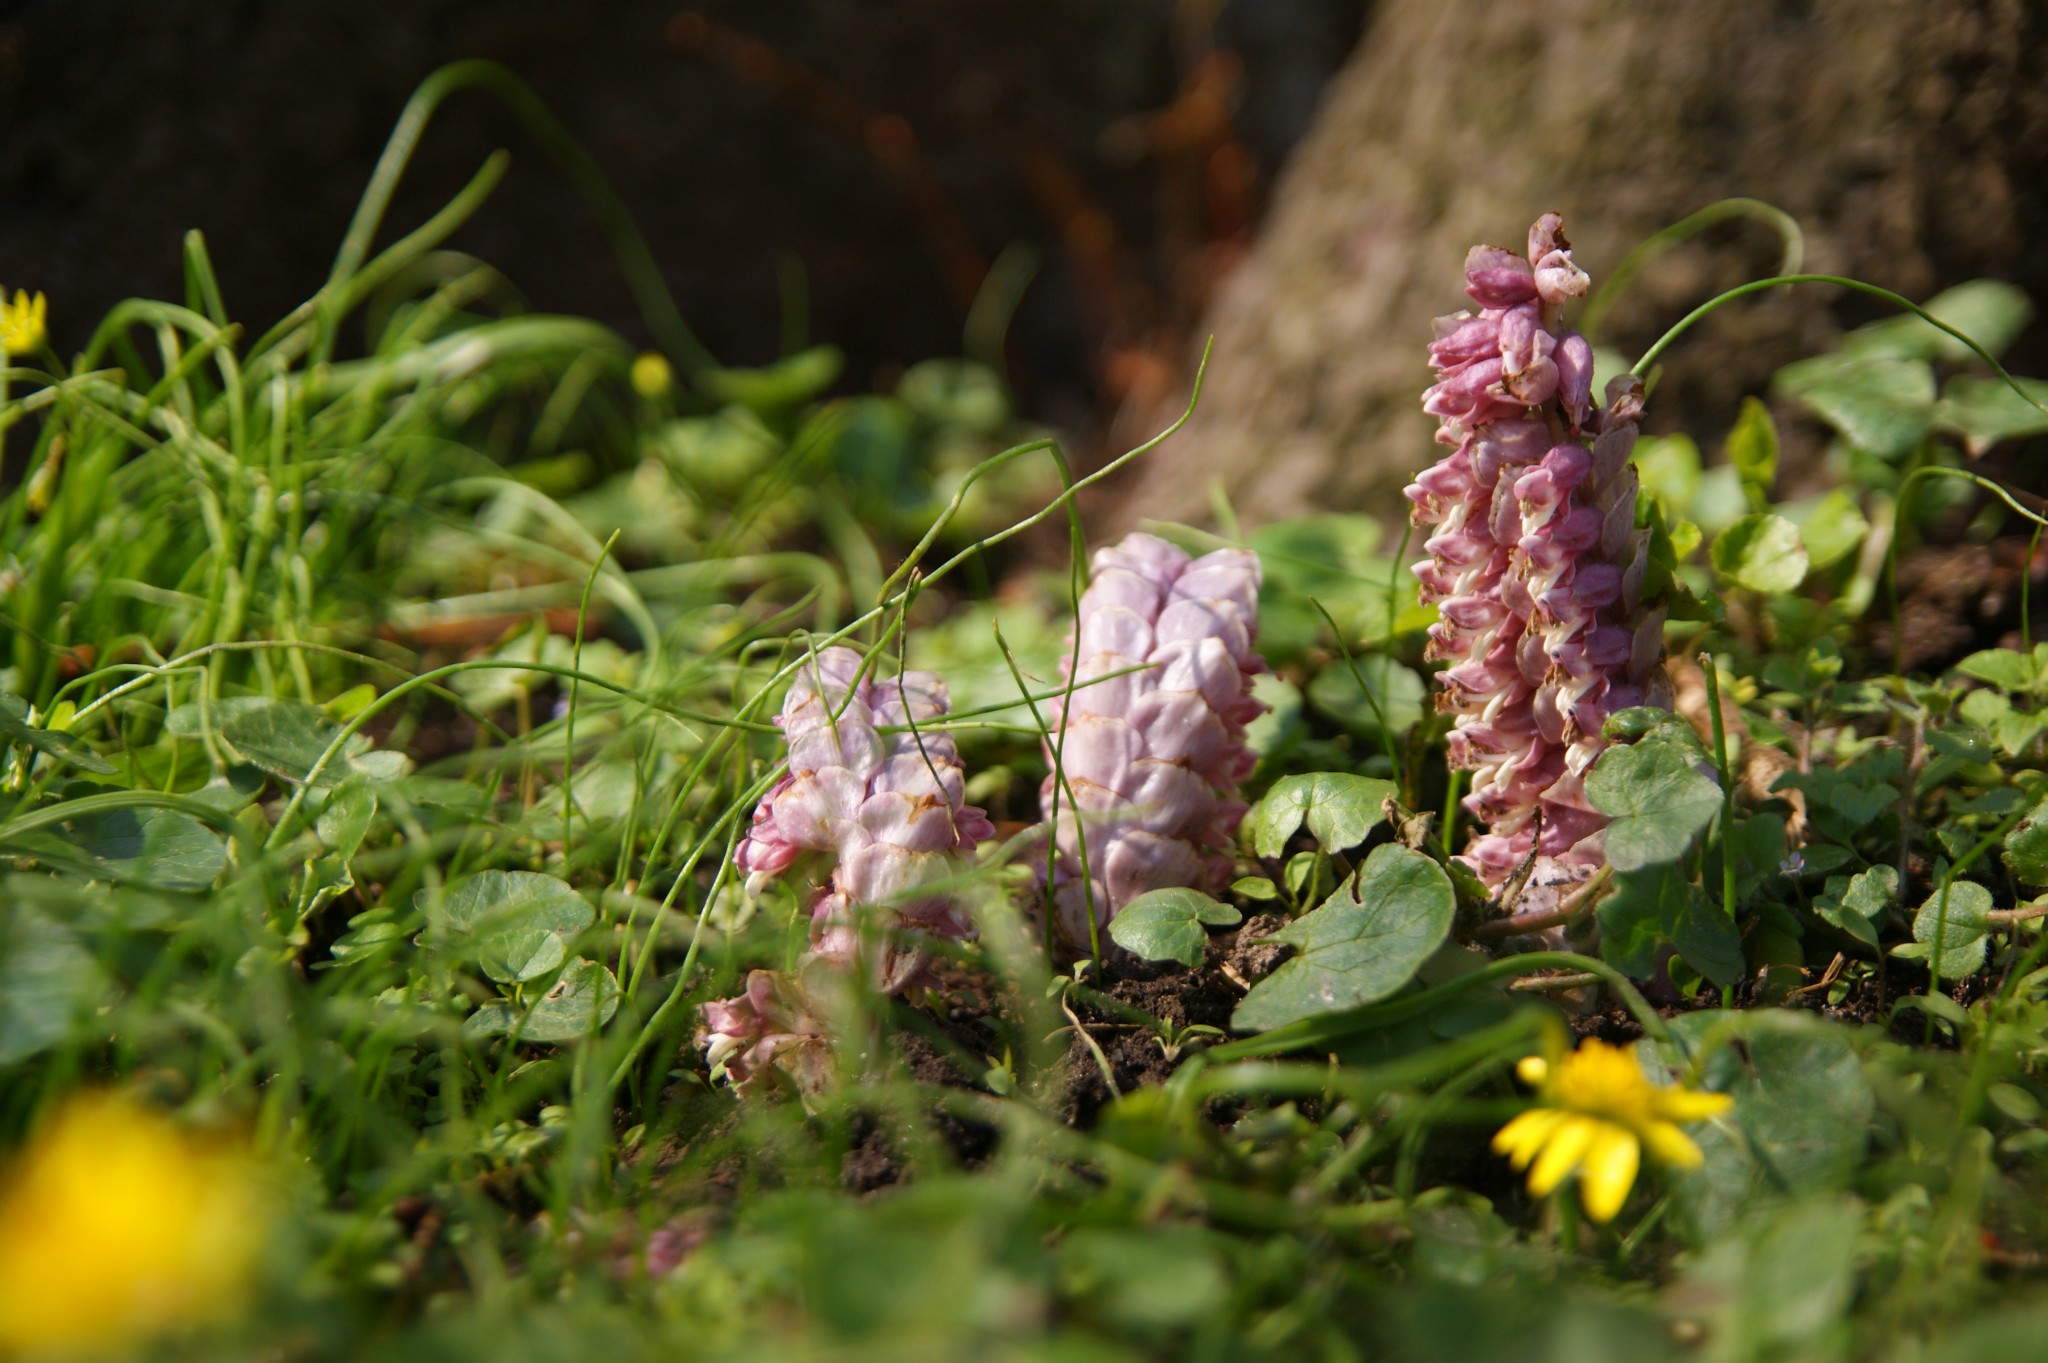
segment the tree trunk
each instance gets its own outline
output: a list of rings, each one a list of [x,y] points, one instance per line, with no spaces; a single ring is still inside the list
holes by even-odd
[[[1474,241],[1517,245],[1540,212],[1558,210],[1595,285],[1643,237],[1714,200],[1741,194],[1779,204],[1806,229],[1806,269],[1855,276],[1917,298],[1974,276],[2003,277],[2048,300],[2048,79],[2048,9],[2024,0],[1559,0],[1514,6],[1487,0],[1381,0],[1365,37],[1288,168],[1261,240],[1209,312],[1216,346],[1202,405],[1188,428],[1145,463],[1116,499],[1123,517],[1201,518],[1219,484],[1248,521],[1328,508],[1394,512],[1392,490],[1433,457],[1420,401],[1431,318],[1460,307],[1463,251]],[[1717,314],[1672,352],[1648,424],[1717,442],[1741,393],[1758,389],[1775,367],[1826,342],[1834,327],[1875,316],[1867,299],[1808,286],[1743,301]],[[1665,255],[1634,283],[1596,339],[1631,358],[1687,309],[1722,288],[1775,270],[1781,244],[1763,227],[1731,223]],[[1126,434],[1161,419],[1156,412],[1127,413]]]

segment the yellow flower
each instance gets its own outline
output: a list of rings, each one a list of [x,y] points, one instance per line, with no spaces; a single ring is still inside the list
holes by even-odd
[[[653,399],[668,391],[673,382],[673,371],[669,361],[661,353],[650,351],[639,354],[630,367],[630,382],[635,391],[644,398]]]
[[[1528,1186],[1532,1196],[1545,1197],[1577,1169],[1581,1200],[1590,1219],[1606,1223],[1620,1210],[1633,1184],[1645,1144],[1656,1161],[1679,1169],[1699,1166],[1702,1152],[1678,1125],[1720,1114],[1734,1103],[1728,1095],[1653,1084],[1630,1050],[1588,1039],[1554,1064],[1533,1055],[1517,1063],[1518,1077],[1539,1090],[1537,1106],[1513,1119],[1494,1136],[1493,1150],[1509,1157],[1515,1170],[1530,1169]]]
[[[39,292],[32,297],[25,291],[17,291],[11,302],[7,300],[4,288],[0,288],[0,354],[10,357],[29,353],[41,344],[46,334],[47,302],[45,295]]]
[[[0,1357],[79,1357],[124,1352],[152,1336],[224,1316],[237,1305],[267,1227],[257,1177],[245,1154],[187,1133],[135,1102],[103,1093],[71,1098],[37,1134],[0,1184]]]

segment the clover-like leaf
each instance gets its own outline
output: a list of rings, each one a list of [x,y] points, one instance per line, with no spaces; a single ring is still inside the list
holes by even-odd
[[[1797,362],[1780,370],[1773,382],[1775,392],[1799,399],[1854,446],[1891,462],[1905,458],[1928,433],[1935,415],[1935,379],[1926,361],[1878,355],[1833,354]]]
[[[446,893],[442,907],[444,926],[478,961],[486,976],[503,983],[516,983],[544,975],[560,966],[567,957],[567,942],[590,925],[595,916],[589,904],[563,881],[539,873],[491,870],[475,874]],[[419,894],[419,907],[431,917],[433,910],[427,890]]]
[[[1358,736],[1377,741],[1381,733],[1381,718],[1393,738],[1398,740],[1420,722],[1427,692],[1422,678],[1412,669],[1381,653],[1356,659],[1356,672],[1340,659],[1320,672],[1309,684],[1306,695],[1311,705]]]
[[[1634,745],[1611,747],[1602,754],[1585,781],[1586,794],[1596,810],[1611,817],[1604,836],[1608,860],[1619,872],[1680,859],[1690,847],[1693,839],[1721,807],[1722,795],[1715,782],[1699,772],[1690,753],[1675,743],[1648,741]]]
[[[2006,440],[2048,433],[2048,416],[2036,403],[2048,406],[2048,382],[2024,378],[2016,380],[2023,392],[2015,392],[2003,378],[1958,373],[1947,381],[1935,410],[1936,425],[1961,435],[1969,452],[1979,455]]]
[[[1894,954],[1926,957],[1937,980],[1960,980],[1984,966],[1990,925],[1988,915],[1994,903],[1990,891],[1975,882],[1954,880],[1944,889],[1937,887],[1920,908],[1914,923],[1915,944],[1923,949],[1915,953],[1899,948]]]
[[[1862,544],[1869,531],[1869,523],[1854,497],[1839,487],[1803,505],[1794,516],[1802,542],[1807,550],[1810,570],[1825,569],[1846,558]],[[1795,509],[1787,507],[1788,515]]]
[[[1232,1020],[1238,1029],[1262,1031],[1304,1018],[1372,1003],[1401,990],[1448,936],[1456,905],[1450,880],[1435,860],[1391,843],[1374,850],[1361,868],[1315,909],[1266,939],[1295,947],[1298,953],[1257,984],[1238,1006]]]
[[[1143,893],[1123,906],[1109,923],[1109,935],[1118,945],[1147,961],[1173,960],[1192,968],[1201,964],[1207,939],[1205,925],[1232,926],[1242,921],[1241,911],[1190,888],[1172,887]]]
[[[1336,852],[1358,845],[1384,818],[1384,802],[1399,791],[1391,781],[1345,773],[1319,772],[1286,777],[1275,783],[1260,804],[1254,822],[1254,848],[1261,857],[1281,856],[1290,837],[1304,822],[1325,851]]]
[[[1763,593],[1782,593],[1796,588],[1808,572],[1809,560],[1797,527],[1783,517],[1772,514],[1752,514],[1743,517],[1716,536],[1709,554],[1717,574],[1738,586]]]

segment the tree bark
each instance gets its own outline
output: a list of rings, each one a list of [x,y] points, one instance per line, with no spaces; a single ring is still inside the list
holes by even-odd
[[[1120,517],[1202,518],[1219,484],[1247,521],[1339,507],[1394,513],[1393,490],[1433,457],[1420,402],[1431,317],[1460,308],[1462,254],[1475,241],[1518,246],[1539,213],[1556,209],[1595,283],[1646,235],[1721,197],[1754,196],[1787,209],[1806,229],[1806,269],[1855,276],[1917,298],[1974,276],[2004,277],[2048,299],[2048,87],[2048,8],[2023,0],[1559,0],[1513,6],[1490,0],[1381,0],[1361,47],[1329,91],[1318,124],[1291,160],[1260,242],[1209,311],[1216,352],[1197,416],[1119,491]],[[1866,299],[1808,286],[1743,301],[1715,315],[1669,355],[1649,429],[1682,423],[1706,444],[1717,442],[1741,393],[1757,391],[1775,367],[1824,344],[1834,328],[1876,316]],[[1781,244],[1763,227],[1730,223],[1663,257],[1635,282],[1596,339],[1631,358],[1689,307],[1722,288],[1774,271]],[[1154,411],[1125,413],[1132,433],[1162,418]]]

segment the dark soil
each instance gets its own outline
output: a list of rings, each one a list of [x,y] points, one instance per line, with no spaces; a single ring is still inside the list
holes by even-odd
[[[1897,632],[1900,667],[1907,672],[1934,672],[1979,649],[2019,645],[2021,588],[2028,570],[2028,537],[2009,535],[1986,543],[1923,547],[1906,555],[1898,565],[1899,615]],[[2031,564],[2029,602],[2035,640],[2044,638],[2043,626],[2048,624],[2048,555]],[[1893,650],[1893,622],[1881,619],[1871,629],[1871,644],[1883,655]]]

